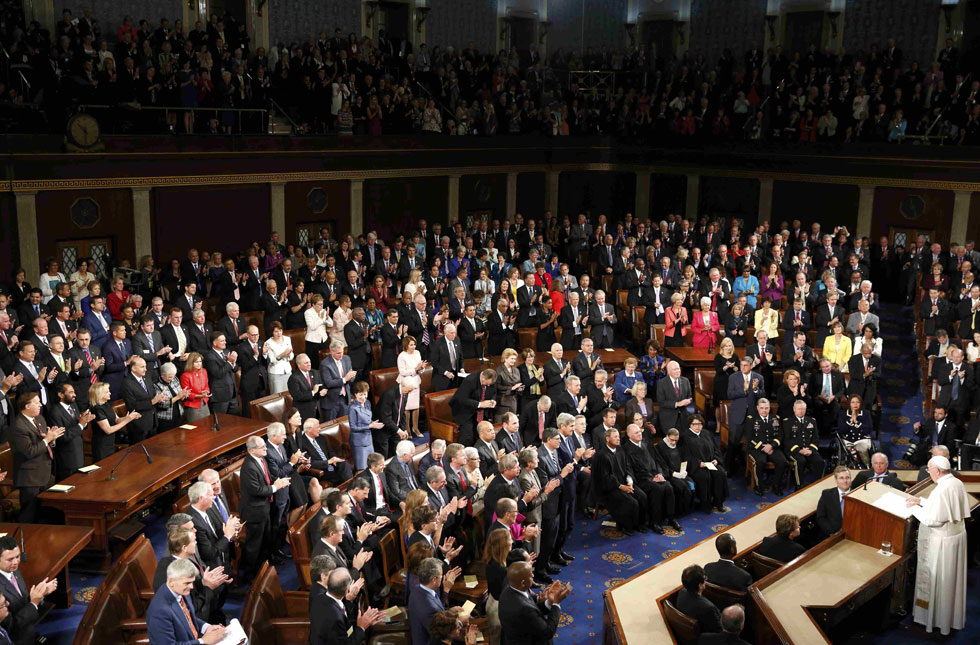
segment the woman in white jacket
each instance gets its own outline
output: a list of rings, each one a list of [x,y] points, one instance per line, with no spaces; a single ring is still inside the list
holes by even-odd
[[[324,306],[323,297],[316,293],[311,299],[312,306],[305,311],[304,315],[306,327],[305,341],[306,345],[306,352],[310,358],[313,370],[319,370],[319,351],[327,347],[328,337],[328,328],[333,327],[333,320]]]

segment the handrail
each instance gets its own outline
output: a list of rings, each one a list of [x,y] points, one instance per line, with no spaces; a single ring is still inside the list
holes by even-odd
[[[272,112],[280,114],[287,119],[291,126],[293,133],[299,132],[299,126],[295,122],[289,115],[275,100],[270,97],[269,101],[273,109]]]
[[[130,109],[139,111],[143,110],[152,111],[188,111],[227,112],[240,112],[244,113],[257,112],[266,113],[270,110],[263,108],[249,108],[211,107],[148,106],[144,106],[138,103],[123,103],[118,105],[84,104],[79,104],[78,109]]]

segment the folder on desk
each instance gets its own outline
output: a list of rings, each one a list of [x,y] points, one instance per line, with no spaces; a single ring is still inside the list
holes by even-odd
[[[466,588],[474,588],[478,585],[478,581],[477,576],[473,575],[465,575],[464,578],[464,583]]]
[[[73,491],[76,486],[59,484],[49,487],[48,491],[54,492],[67,493]]]
[[[100,469],[100,466],[94,464],[82,467],[78,469],[78,472],[85,473],[89,473]]]

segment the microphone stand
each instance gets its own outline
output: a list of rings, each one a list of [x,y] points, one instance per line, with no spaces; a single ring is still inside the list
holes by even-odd
[[[216,411],[212,411],[212,417],[213,421],[212,432],[216,432],[220,431],[220,424],[218,420],[217,413]]]
[[[129,447],[125,450],[122,457],[111,470],[105,481],[114,481],[118,479],[114,474],[116,469],[120,466],[133,449],[139,446],[144,453],[148,464],[152,464],[152,458],[144,445],[141,443]]]

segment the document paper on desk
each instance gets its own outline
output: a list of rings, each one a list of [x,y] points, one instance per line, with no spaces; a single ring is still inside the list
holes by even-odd
[[[894,492],[886,492],[871,505],[875,507],[902,518],[906,519],[912,515],[912,508],[906,505],[906,497]]]
[[[232,619],[227,626],[225,636],[219,641],[217,645],[247,645],[248,641],[247,637],[238,619]]]

